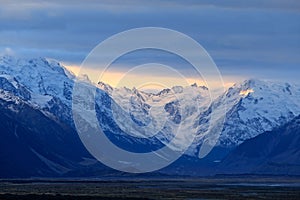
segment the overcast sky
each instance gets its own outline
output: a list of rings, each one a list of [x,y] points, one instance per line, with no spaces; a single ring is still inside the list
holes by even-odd
[[[68,1],[63,0],[55,1],[30,1],[0,0],[0,54],[14,54],[18,56],[54,58],[68,65],[79,66],[90,51],[99,43],[112,35],[132,28],[145,27],[161,27],[173,29],[188,35],[200,43],[211,56],[219,68],[223,76],[231,80],[251,77],[289,81],[298,81],[300,73],[300,1],[294,0],[211,0],[199,1],[195,0],[175,1],[142,0],[130,1],[122,0],[100,1]],[[145,63],[155,60],[172,65],[182,71],[189,69],[185,64],[179,65],[180,61],[172,55],[151,51],[149,52],[139,52],[129,55],[119,62],[118,66],[113,70],[122,72],[127,70],[126,66]]]

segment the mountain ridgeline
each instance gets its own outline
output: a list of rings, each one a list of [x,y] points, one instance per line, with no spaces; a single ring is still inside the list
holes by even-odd
[[[275,83],[253,79],[234,85],[215,99],[210,99],[209,89],[203,86],[192,85],[187,87],[177,86],[163,90],[155,94],[142,91],[135,88],[113,88],[107,84],[101,82],[95,84],[85,79],[85,83],[95,88],[96,93],[95,102],[95,109],[99,124],[106,135],[114,144],[126,150],[139,153],[157,150],[170,142],[174,137],[176,130],[185,131],[193,135],[194,140],[181,158],[160,172],[164,174],[204,176],[220,173],[299,174],[299,138],[300,90],[299,86],[286,83]],[[21,59],[9,56],[0,57],[0,142],[0,177],[91,177],[100,177],[104,175],[120,173],[105,166],[91,156],[79,139],[72,116],[72,98],[74,84],[76,77],[56,61],[42,58],[28,59]],[[208,139],[211,131],[210,127],[218,126],[219,121],[214,119],[224,119],[223,127],[215,147],[204,159],[198,159],[199,150],[204,141]],[[151,123],[158,126],[149,126],[148,131],[157,133],[146,138],[133,136],[140,133],[138,127],[146,127]],[[175,151],[182,146],[186,145],[186,140],[182,137],[171,146]],[[119,114],[130,121],[116,118],[115,114]],[[217,117],[212,117],[215,111],[223,111],[217,113]],[[164,115],[164,123],[159,123]]]

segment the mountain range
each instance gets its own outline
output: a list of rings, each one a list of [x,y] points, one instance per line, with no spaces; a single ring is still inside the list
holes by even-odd
[[[167,144],[175,137],[175,133],[191,134],[195,139],[180,159],[160,172],[166,174],[203,176],[208,174],[227,173],[299,174],[299,138],[300,92],[300,86],[287,83],[280,83],[251,79],[235,84],[215,99],[210,99],[210,91],[207,87],[194,84],[188,87],[176,86],[168,88],[156,93],[151,93],[132,88],[114,88],[103,82],[93,83],[86,77],[76,77],[57,61],[43,58],[26,59],[3,55],[0,59],[0,135],[1,139],[0,164],[0,177],[50,177],[97,176],[120,173],[105,166],[96,160],[85,148],[78,136],[72,114],[72,100],[73,88],[76,81],[80,80],[94,88],[96,92],[95,105],[96,114],[100,126],[108,138],[116,145],[126,150],[139,153],[156,150]],[[223,126],[215,142],[215,147],[207,156],[201,159],[200,150],[204,142],[209,140],[214,127],[219,127],[221,121]],[[183,137],[179,137],[171,147],[175,151],[186,145],[188,141]]]

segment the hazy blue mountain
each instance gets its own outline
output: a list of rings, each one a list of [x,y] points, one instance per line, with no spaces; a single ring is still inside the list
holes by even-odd
[[[220,172],[231,173],[250,173],[273,174],[295,174],[300,175],[300,115],[290,122],[271,131],[266,132],[248,140],[247,140],[239,146],[226,157],[219,166]]]
[[[50,116],[47,116],[38,109],[35,108],[28,104],[18,97],[14,96],[9,96],[4,100],[0,98],[0,130],[1,134],[0,147],[0,177],[25,177],[32,176],[36,177],[43,176],[60,176],[66,173],[85,166],[84,163],[93,159],[83,146],[76,132],[71,127],[59,122]],[[2,90],[0,94],[5,95]]]

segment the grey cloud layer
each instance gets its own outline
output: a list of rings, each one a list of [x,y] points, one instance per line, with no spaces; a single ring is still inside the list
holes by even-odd
[[[198,1],[194,0],[184,1],[123,1],[119,0],[107,1],[84,1],[53,1],[0,1],[0,50],[10,48],[17,53],[32,56],[41,56],[52,57],[64,61],[79,64],[93,47],[108,37],[119,32],[132,28],[148,26],[156,26],[174,29],[187,34],[195,39],[206,48],[220,67],[221,71],[227,74],[245,70],[258,75],[263,65],[265,75],[269,72],[283,74],[282,65],[290,70],[299,70],[300,59],[298,55],[300,48],[300,2],[289,0],[285,1],[277,0],[270,1],[262,0],[244,1],[232,0]]]
[[[292,10],[300,10],[300,2],[296,0],[250,0],[252,1],[246,0],[188,0],[175,0],[171,1],[167,0],[153,0],[149,1],[145,0],[100,0],[102,1],[88,0],[83,1],[81,0],[75,0],[71,1],[67,0],[29,0],[25,1],[17,0],[4,0],[5,3],[11,6],[17,5],[22,6],[27,6],[27,8],[37,8],[53,6],[52,7],[63,5],[61,6],[90,6],[93,8],[97,7],[104,8],[107,10],[127,11],[123,8],[139,8],[153,6],[158,7],[166,7],[170,8],[179,7],[194,7],[211,6],[225,8],[250,8],[269,9]]]

